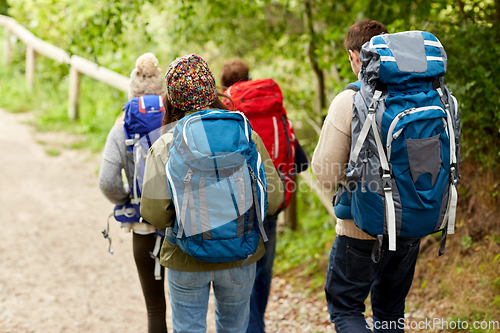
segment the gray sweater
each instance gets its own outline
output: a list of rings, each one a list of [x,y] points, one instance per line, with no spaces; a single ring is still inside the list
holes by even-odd
[[[132,184],[133,180],[131,171],[133,167],[132,153],[127,151],[127,147],[125,143],[126,138],[123,126],[123,123],[114,125],[110,131],[107,138],[103,153],[102,163],[99,174],[99,185],[100,189],[107,199],[116,205],[122,205],[126,203],[130,200],[130,190],[128,185],[123,182],[121,169],[124,169],[128,180],[128,184]],[[125,167],[126,162],[129,165]]]

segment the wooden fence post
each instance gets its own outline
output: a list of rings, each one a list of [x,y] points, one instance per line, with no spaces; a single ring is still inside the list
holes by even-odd
[[[71,120],[77,120],[79,117],[79,112],[78,108],[80,83],[81,73],[73,66],[71,66],[69,76],[69,96],[68,115]]]
[[[286,224],[289,228],[293,230],[297,230],[297,210],[296,206],[297,200],[297,194],[298,188],[292,195],[291,199],[288,206],[285,211],[285,218]]]
[[[10,40],[11,35],[10,34],[8,29],[4,29],[5,36],[4,43],[4,63],[6,66],[10,65],[10,64],[12,60],[12,46]]]
[[[27,87],[29,91],[32,91],[34,82],[35,75],[36,59],[36,53],[32,46],[28,45],[27,44],[26,59],[26,81]]]

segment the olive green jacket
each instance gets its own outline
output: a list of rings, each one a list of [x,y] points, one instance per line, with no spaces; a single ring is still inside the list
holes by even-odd
[[[173,134],[168,132],[159,138],[149,150],[146,160],[141,205],[141,217],[158,229],[172,227],[175,219],[175,208],[170,196],[166,175],[166,166],[168,159],[168,153]],[[160,252],[160,261],[163,266],[180,271],[211,271],[240,267],[245,260],[222,263],[216,263],[200,261],[186,254],[177,246],[164,241]],[[258,134],[252,131],[252,139],[255,143],[257,150],[261,156],[265,170],[268,187],[268,196],[267,215],[273,215],[284,201],[283,185],[278,174],[262,141]],[[256,252],[248,261],[248,264],[254,263],[264,255],[265,250],[262,238]]]

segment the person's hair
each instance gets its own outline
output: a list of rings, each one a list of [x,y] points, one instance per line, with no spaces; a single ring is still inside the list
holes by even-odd
[[[240,81],[249,81],[249,68],[248,64],[241,59],[235,58],[224,62],[222,66],[221,83],[222,86],[228,87]]]
[[[388,31],[384,24],[374,20],[362,20],[352,25],[349,30],[347,34],[346,38],[344,42],[346,50],[347,51],[351,50],[360,52],[362,47],[364,43],[368,42],[373,37],[380,34],[384,33],[388,33]]]
[[[178,121],[183,118],[185,114],[188,110],[182,110],[172,105],[167,96],[165,96],[164,99],[165,113],[162,122],[162,126],[165,126],[176,121]],[[219,109],[228,110],[225,104],[218,98],[212,103],[207,108],[214,109]],[[230,97],[225,95],[218,92],[219,97],[227,98],[231,101]]]

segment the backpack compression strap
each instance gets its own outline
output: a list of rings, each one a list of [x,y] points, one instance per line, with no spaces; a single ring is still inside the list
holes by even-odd
[[[196,213],[194,205],[194,199],[192,191],[191,179],[193,174],[193,170],[189,169],[183,181],[184,183],[184,188],[183,199],[180,218],[178,220],[178,229],[177,238],[182,238],[183,231],[184,231],[187,207],[189,205],[191,213],[191,220],[192,228],[191,232],[195,232],[193,231],[196,230]],[[191,234],[185,236],[191,236]]]
[[[257,180],[258,181],[256,176],[252,168],[249,165],[249,169],[252,180],[252,189],[257,217],[259,229],[264,242],[268,242],[268,238],[263,225],[263,219],[259,202],[257,195],[256,184]],[[260,155],[259,153],[259,157],[260,159]]]
[[[450,183],[448,204],[443,221],[441,225],[440,229],[444,229],[447,222],[447,229],[443,231],[439,254],[440,255],[444,254],[446,237],[449,234],[454,234],[454,230],[458,197],[456,185],[458,179],[457,170],[456,143],[451,114],[449,110],[450,106],[448,102],[445,98],[444,94],[439,82],[435,81],[433,84],[435,90],[439,93],[441,102],[445,107],[447,115],[447,121],[450,144]]]
[[[127,139],[125,142],[127,146],[134,146],[134,166],[133,189],[133,197],[131,201],[132,204],[140,204],[141,199],[138,194],[137,189],[137,179],[141,158],[144,159],[146,158],[147,154],[144,150],[140,142],[140,136],[137,132],[133,139]]]
[[[153,250],[150,254],[151,258],[155,260],[155,267],[154,272],[155,280],[161,280],[161,269],[160,260],[158,256],[160,249],[161,241],[162,237],[158,234],[156,234],[155,245]]]
[[[389,251],[396,251],[396,224],[394,200],[393,201],[392,189],[391,170],[387,159],[379,132],[376,124],[375,115],[378,104],[382,95],[382,90],[375,90],[368,114],[352,153],[351,160],[356,164],[360,152],[370,129],[372,129],[380,159],[381,166],[383,170],[382,181],[385,199],[385,204],[389,241]]]

